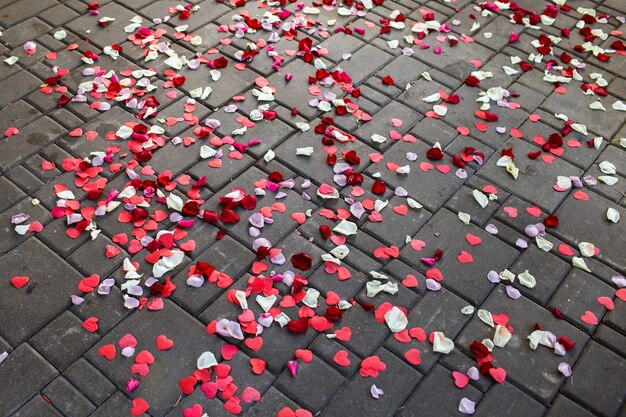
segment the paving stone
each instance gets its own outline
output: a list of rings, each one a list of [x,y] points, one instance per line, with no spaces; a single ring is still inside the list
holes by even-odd
[[[261,140],[262,144],[249,147],[247,153],[258,159],[264,156],[269,149],[273,149],[286,139],[292,132],[292,128],[278,118],[271,121],[256,121],[254,127],[250,128],[242,135],[233,136],[235,140],[240,143],[246,144],[251,140]],[[226,117],[220,117],[221,125],[218,130],[225,135],[231,135],[235,129],[241,129],[242,125],[235,120],[243,116],[239,113],[235,113]]]
[[[121,125],[134,119],[133,115],[120,107],[116,106],[96,117],[92,120],[81,127],[84,132],[92,130],[97,132],[98,136],[92,141],[87,141],[84,136],[78,137],[73,137],[67,136],[63,137],[59,140],[59,144],[76,156],[83,157],[87,156],[92,152],[100,152],[107,146],[106,136],[107,132],[116,132]]]
[[[483,304],[481,308],[496,314],[505,313],[509,316],[509,325],[513,327],[515,331],[511,339],[504,348],[494,350],[494,365],[505,369],[507,373],[507,380],[531,394],[545,406],[549,405],[565,378],[557,369],[559,363],[564,362],[573,364],[581,353],[588,340],[588,336],[582,331],[563,320],[556,319],[549,311],[529,300],[523,296],[514,301],[507,296],[503,286],[499,284]],[[559,337],[565,336],[576,344],[565,356],[556,356],[551,349],[540,346],[534,351],[530,349],[527,337],[534,329],[535,323],[541,323],[542,329],[550,331]],[[463,330],[455,341],[455,345],[473,357],[469,349],[471,342],[493,337],[493,328],[483,323],[476,315]]]
[[[324,407],[346,380],[346,379],[315,355],[311,363],[299,363],[297,374],[295,379],[287,369],[283,371],[276,381],[276,387],[310,411],[315,414]]]
[[[484,133],[479,131],[475,128],[475,123],[481,121],[475,116],[475,112],[481,108],[476,101],[476,87],[472,87],[464,85],[455,91],[455,94],[459,96],[460,103],[456,105],[452,105],[448,106],[448,111],[444,117],[445,121],[453,126],[463,126],[470,129],[470,134],[475,136],[479,140],[485,144],[496,150],[508,137],[507,135],[496,131],[497,126],[504,126],[508,129],[517,128],[523,124],[527,119],[528,113],[521,108],[513,109],[496,105],[490,107],[489,112],[498,115],[498,120],[492,123],[488,123]],[[516,99],[510,99],[511,102],[516,102]]]
[[[604,416],[614,416],[623,405],[626,398],[626,393],[623,388],[624,384],[626,361],[608,349],[592,341],[576,364],[572,377],[568,379],[562,390],[566,395],[589,408],[599,415]]]
[[[500,271],[508,267],[518,257],[518,252],[501,241],[473,225],[465,225],[461,223],[457,216],[445,209],[440,209],[412,239],[424,241],[427,246],[418,253],[413,250],[409,244],[401,251],[401,259],[424,274],[429,268],[420,261],[420,257],[430,257],[436,249],[441,249],[443,253],[441,260],[434,265],[444,276],[442,284],[464,298],[477,305],[487,296],[493,286],[486,278],[489,271],[495,269]],[[464,251],[470,253],[473,259],[473,263],[461,263],[457,258]],[[469,234],[477,236],[483,241],[478,246],[471,246],[465,237]]]
[[[429,415],[461,416],[465,415],[458,410],[461,399],[465,398],[478,403],[482,396],[481,392],[470,385],[463,390],[451,388],[455,385],[452,373],[440,365],[436,365],[428,375],[424,379],[398,413],[398,417],[403,417]]]
[[[5,318],[0,324],[0,334],[12,344],[16,346],[27,339],[44,325],[57,316],[68,306],[70,301],[68,295],[73,292],[80,275],[64,261],[47,248],[35,238],[31,238],[12,251],[0,258],[6,276],[28,276],[30,281],[24,289],[19,290],[11,285],[8,279],[0,281],[1,294],[0,315]],[[46,259],[46,269],[32,263],[32,259]]]
[[[595,415],[590,412],[586,410],[578,404],[567,397],[561,394],[559,394],[551,406],[548,410],[546,417],[561,417],[574,415],[582,417],[592,417]]]
[[[208,186],[212,191],[216,191],[227,185],[231,181],[239,176],[249,167],[254,164],[254,159],[247,154],[243,154],[240,160],[228,157],[230,151],[229,146],[225,145],[216,150],[223,152],[222,165],[218,168],[214,168],[208,165],[211,160],[201,160],[188,169],[188,173],[197,178],[206,177]]]
[[[351,77],[354,85],[358,85],[375,72],[376,70],[392,60],[392,56],[382,50],[367,44],[352,55],[351,59],[341,64],[342,69]]]
[[[421,115],[414,110],[398,102],[394,101],[384,107],[375,115],[373,120],[362,125],[352,133],[368,145],[379,150],[383,150],[387,149],[395,142],[389,138],[390,131],[395,131],[403,135],[407,133],[422,117]],[[387,141],[381,144],[371,140],[372,134],[378,134],[387,138]],[[392,123],[392,119],[400,119],[403,123],[401,127],[395,127]]]
[[[604,142],[598,151],[595,147],[588,147],[586,137],[572,130],[568,135],[563,136],[565,145],[562,148],[564,153],[559,157],[583,169],[587,169],[591,166],[605,146]],[[533,112],[543,118],[535,123],[529,120],[525,121],[519,129],[524,135],[522,139],[529,142],[533,141],[536,136],[540,136],[546,140],[552,133],[559,133],[558,126],[562,126],[562,121],[557,119],[551,114],[539,109]],[[578,147],[570,147],[568,141],[573,140],[572,144],[577,142],[582,146]]]
[[[626,306],[621,302],[616,302],[615,305],[615,309],[607,314],[604,320],[604,322],[612,326],[618,330],[622,334],[626,335],[626,320],[624,317],[624,312],[626,312]]]
[[[321,142],[321,137],[312,130],[306,132],[300,132],[296,133],[275,149],[278,160],[298,173],[320,184],[325,183],[332,185],[336,185],[333,181],[333,168],[327,164],[327,154],[318,149],[310,156],[296,156],[296,152],[298,148],[312,147],[316,148]],[[338,159],[346,152],[355,151],[360,158],[360,163],[353,166],[355,172],[361,172],[369,163],[368,153],[375,152],[371,147],[366,145],[359,141],[352,142],[335,142],[336,152]]]
[[[540,304],[545,306],[554,293],[561,285],[565,277],[570,270],[570,265],[566,262],[548,252],[543,251],[532,243],[528,248],[523,251],[519,257],[509,269],[512,272],[517,275],[527,271],[536,278],[537,283],[535,287],[531,289],[519,284],[514,285],[519,291],[527,297]]]
[[[228,275],[235,281],[239,281],[246,270],[250,268],[256,257],[252,252],[230,237],[226,236],[212,245],[205,251],[195,257],[193,263],[194,264],[199,261],[208,263],[214,266],[216,270],[224,273]],[[221,294],[227,290],[219,288],[216,283],[205,282],[200,288],[189,287],[186,283],[189,268],[185,268],[175,276],[174,281],[180,284],[172,296],[173,300],[184,306],[187,311],[194,315],[198,315],[206,308]],[[236,253],[236,258],[232,255]]]
[[[626,336],[606,325],[600,324],[594,334],[594,340],[605,345],[605,346],[610,348],[623,356],[626,356]]]
[[[279,411],[285,407],[288,407],[294,410],[300,407],[288,397],[272,386],[261,399],[260,401],[253,406],[247,414],[251,417],[258,417],[276,415]]]
[[[66,26],[80,36],[84,36],[101,48],[110,45],[123,42],[127,36],[123,29],[127,25],[129,20],[133,18],[136,14],[116,3],[112,2],[106,4],[99,8],[100,16],[106,16],[116,19],[108,23],[105,28],[98,25],[98,17],[86,14],[68,23]]]
[[[14,48],[18,46],[22,46],[26,41],[31,40],[47,32],[53,28],[40,19],[35,17],[33,17],[17,25],[11,27],[7,30],[3,32],[3,40],[10,48]]]
[[[367,277],[362,273],[347,265],[342,265],[351,273],[351,278],[341,281],[337,277],[337,273],[331,274],[327,273],[325,265],[321,265],[307,278],[309,285],[320,291],[322,294],[326,294],[328,291],[332,291],[336,293],[343,299],[348,300],[356,296],[366,283]]]
[[[0,389],[3,393],[4,401],[0,401],[0,413],[3,415],[8,415],[15,411],[31,397],[57,375],[58,372],[40,355],[29,344],[25,343],[15,349],[5,360],[0,368]],[[32,408],[40,408],[37,404],[33,404]]]
[[[341,65],[344,63],[342,57],[343,54],[351,54],[358,49],[360,49],[365,43],[354,36],[341,33],[329,38],[320,44],[320,48],[327,48],[328,54],[324,57]]]
[[[475,59],[485,62],[489,57],[493,55],[493,52],[486,48],[474,43],[470,45],[460,42],[453,48],[443,47],[441,54],[434,59],[432,52],[427,50],[426,53],[418,53],[413,56],[419,60],[455,78],[463,80],[475,69],[468,61]],[[426,43],[434,43],[433,35],[429,35],[422,40]]]
[[[606,210],[611,207],[619,211],[623,218],[626,214],[625,210],[590,191],[588,201],[576,200],[572,195],[568,196],[555,213],[562,221],[558,228],[553,231],[555,235],[576,244],[585,241],[594,243],[600,250],[598,258],[606,262],[611,266],[622,271],[626,270],[626,260],[619,249],[623,244],[625,236],[619,229],[619,223],[615,224],[610,222],[606,219]],[[576,221],[580,216],[582,212],[589,221],[585,222]]]
[[[539,417],[544,415],[546,408],[532,398],[509,383],[505,382],[504,384],[494,384],[479,403],[476,409],[475,416],[490,416],[494,415],[512,417]]]
[[[555,159],[552,164],[548,164],[539,159],[532,160],[526,156],[530,151],[531,153],[539,149],[516,139],[509,139],[500,149],[514,148],[515,154],[520,156],[514,160],[519,172],[519,176],[516,180],[501,167],[496,166],[497,155],[488,160],[479,172],[480,176],[494,183],[510,193],[523,196],[549,212],[553,212],[565,197],[565,193],[556,192],[552,187],[556,181],[558,175],[579,176],[583,173],[579,169],[560,159]]]
[[[447,368],[451,371],[455,371],[467,374],[469,370],[473,367],[478,369],[476,361],[459,349],[455,349],[448,354],[442,355],[438,362]],[[469,383],[484,393],[495,383],[492,379],[482,375],[475,381],[470,379]]]
[[[83,320],[92,317],[99,317],[98,327],[101,334],[106,334],[125,318],[131,312],[123,306],[123,296],[121,292],[117,287],[113,286],[110,290],[110,294],[105,296],[97,293],[97,290],[83,296],[84,300],[80,305],[71,307],[71,311]]]
[[[560,113],[565,109],[571,120],[577,123],[581,123],[586,125],[588,130],[604,137],[610,137],[618,131],[620,126],[626,121],[626,115],[622,112],[613,111],[610,107],[609,103],[613,103],[616,99],[612,97],[608,97],[603,101],[604,105],[609,111],[598,111],[589,109],[589,105],[598,100],[598,96],[581,96],[573,85],[570,85],[567,94],[552,93],[540,106],[547,111],[553,113]]]
[[[596,185],[588,187],[590,189],[611,201],[615,203],[620,201],[626,193],[626,178],[620,175],[610,175],[616,179],[617,179],[617,183],[613,185],[606,184],[600,180],[598,180]],[[585,174],[584,177],[590,176],[597,179],[597,178],[605,175],[597,164],[593,164]]]
[[[0,213],[12,206],[17,202],[27,195],[23,192],[14,184],[5,177],[0,177]]]
[[[300,60],[296,60],[283,67],[282,71],[286,73],[292,73],[294,78],[287,82],[282,74],[274,74],[268,78],[269,83],[276,88],[277,91],[275,95],[276,101],[282,104],[288,108],[297,108],[298,114],[309,120],[317,113],[317,109],[308,106],[309,98],[298,93],[300,87],[308,88],[308,76],[314,75],[315,71],[314,67]]]
[[[10,416],[13,417],[28,417],[32,416],[45,417],[63,417],[60,413],[40,395],[37,395],[33,397],[23,406],[15,413]]]
[[[111,396],[115,391],[115,386],[94,367],[88,362],[84,358],[80,358],[66,369],[62,375],[69,380],[73,385],[79,388],[81,393],[85,395],[94,405],[99,406]]]
[[[74,18],[80,15],[70,8],[63,5],[57,5],[53,7],[44,11],[39,15],[41,18],[54,26],[59,26],[69,21]]]
[[[449,338],[453,340],[459,333],[470,318],[461,313],[461,309],[468,305],[465,301],[444,289],[439,291],[425,293],[419,301],[409,312],[409,328],[420,327],[429,335],[436,330],[442,332]],[[420,353],[421,363],[414,367],[424,374],[429,373],[437,361],[442,355],[433,351],[430,343],[420,343],[414,340],[407,344],[400,343],[392,335],[385,341],[385,347],[403,359],[408,349],[418,349]]]
[[[180,402],[168,413],[166,417],[177,417],[181,416],[185,409],[193,406],[198,403],[206,413],[210,412],[212,417],[227,417],[233,415],[224,409],[224,403],[217,397],[209,400],[201,390],[197,390],[190,395],[182,397]],[[243,401],[241,404],[243,409],[245,410],[247,406]]]
[[[24,235],[20,235],[14,231],[14,226],[10,222],[13,215],[20,213],[27,213],[30,217],[30,221],[40,221],[44,226],[49,219],[47,211],[40,205],[33,205],[30,198],[25,198],[11,208],[0,214],[0,222],[3,226],[0,230],[0,253],[4,254],[26,240],[34,234],[30,232]]]
[[[201,208],[212,210],[218,210],[219,197],[229,193],[234,188],[240,188],[246,190],[247,193],[253,193],[253,183],[263,179],[268,178],[266,174],[254,167],[251,167],[208,200]],[[304,200],[300,196],[290,190],[286,189],[287,198],[277,200],[273,192],[267,192],[265,196],[257,197],[257,205],[259,208],[265,206],[271,206],[274,202],[281,201],[288,207],[289,212],[305,212],[313,207],[311,203]],[[265,233],[271,233],[273,242],[278,242],[288,235],[292,231],[296,228],[297,224],[288,213],[280,213],[274,215],[274,223],[270,225],[265,225],[263,229]],[[245,211],[241,209],[235,209],[242,219],[235,225],[220,225],[232,235],[236,237],[247,245],[251,244],[254,239],[248,235],[248,229],[249,225],[248,220],[253,211]]]
[[[344,313],[342,318],[338,325],[342,327],[349,327],[352,331],[352,336],[348,342],[339,342],[360,357],[365,357],[371,355],[376,349],[386,338],[390,332],[386,325],[381,323],[375,323],[376,325],[372,326],[371,320],[374,320],[372,313],[366,310],[360,305],[356,305]]]
[[[36,349],[52,364],[58,369],[62,371],[76,360],[95,343],[99,340],[99,336],[95,333],[86,332],[81,325],[83,321],[68,311],[65,311],[54,319],[30,339],[30,344]]]
[[[91,363],[121,390],[125,388],[127,379],[130,375],[128,369],[130,362],[119,358],[110,362],[97,354],[100,347],[107,344],[116,344],[123,335],[131,332],[139,341],[138,349],[147,350],[155,356],[155,362],[150,367],[150,375],[143,379],[140,385],[132,394],[133,398],[142,397],[150,404],[151,416],[165,416],[181,393],[177,381],[191,374],[196,368],[196,360],[203,352],[208,350],[217,354],[222,343],[214,336],[207,335],[203,325],[170,301],[164,300],[164,314],[156,314],[148,310],[137,311],[132,314],[86,353],[85,357]],[[174,347],[167,351],[158,351],[155,347],[156,337],[162,334],[174,341]],[[158,375],[167,375],[166,381]],[[105,404],[113,400],[112,396]],[[176,352],[186,352],[180,355]]]
[[[458,137],[458,132],[453,128],[440,119],[430,118],[426,117],[421,120],[411,129],[409,133],[415,136],[424,142],[432,146],[438,141],[444,149]]]
[[[399,141],[384,153],[385,163],[393,162],[401,166],[409,165],[410,169],[409,174],[399,174],[389,171],[386,165],[380,164],[372,164],[364,171],[370,176],[380,171],[380,177],[392,188],[402,187],[407,191],[409,196],[416,200],[430,211],[435,213],[445,202],[465,181],[455,175],[456,169],[449,164],[451,158],[446,158],[439,163],[430,163],[425,153],[431,148],[418,141],[414,143]],[[416,161],[409,161],[406,156],[410,152],[417,154]],[[422,164],[432,164],[432,169],[424,168],[428,171],[421,170]],[[441,165],[440,169],[444,170],[449,169],[446,174],[436,169],[436,165]],[[472,170],[468,168],[468,176],[472,175]]]
[[[202,66],[196,70],[182,70],[180,74],[185,76],[187,80],[181,89],[188,93],[191,90],[202,87],[210,86],[212,91],[208,98],[200,101],[205,104],[208,108],[215,109],[224,105],[230,101],[232,97],[245,91],[257,76],[257,74],[247,68],[242,71],[237,70],[231,64],[227,67],[220,70],[222,75],[219,81],[211,81],[208,66]]]
[[[91,241],[87,244],[81,246],[65,259],[72,264],[81,272],[86,276],[88,276],[96,272],[104,279],[110,273],[118,267],[126,256],[124,250],[110,240],[105,236],[101,234],[96,239]],[[107,245],[120,250],[119,254],[112,258],[106,258]]]
[[[42,114],[24,100],[20,100],[3,107],[0,111],[0,121],[5,125],[12,125],[19,128],[31,122],[39,117]]]
[[[10,5],[3,5],[2,13],[0,11],[0,24],[8,27],[38,13],[39,12],[48,8],[56,4],[56,2],[52,0],[26,0],[20,4],[14,3]]]
[[[394,416],[399,409],[422,378],[421,374],[414,370],[384,348],[380,348],[375,354],[386,364],[386,369],[375,379],[363,378],[358,374],[351,378],[345,386],[322,412],[320,416],[361,415]],[[384,390],[385,394],[377,400],[371,397],[370,391],[372,383]]]
[[[485,186],[489,185],[487,181],[482,181],[478,176],[472,176],[468,182],[467,186],[463,186],[446,202],[445,207],[457,214],[461,212],[471,215],[471,221],[479,226],[483,227],[500,206],[499,201],[507,197],[508,193],[500,191],[496,196],[499,200],[489,200],[487,205],[484,209],[474,197],[473,193],[476,190],[490,197],[490,194],[482,191]],[[482,183],[482,186],[477,186]]]
[[[409,212],[405,215],[400,215],[393,211],[393,207],[406,206],[406,200],[399,197],[392,197],[389,201],[389,205],[380,212],[383,217],[383,221],[377,222],[367,221],[363,226],[362,230],[366,231],[382,242],[388,245],[394,245],[400,247],[404,245],[406,236],[410,236],[417,232],[428,220],[432,216],[427,210],[421,209],[416,210],[409,208]],[[402,229],[404,235],[397,232]]]
[[[22,166],[17,166],[12,169],[6,173],[6,177],[11,180],[14,184],[18,185],[23,191],[30,195],[44,184],[39,179]]]
[[[129,415],[132,407],[131,400],[126,397],[121,391],[116,391],[113,395],[108,398],[90,417],[106,417],[116,415]],[[145,413],[137,417],[146,417],[149,415]]]
[[[548,306],[558,308],[571,322],[587,331],[591,334],[597,326],[584,323],[581,318],[588,310],[594,313],[600,320],[607,310],[597,302],[598,297],[607,296],[612,298],[613,289],[602,281],[579,269],[573,268],[558,289],[550,301]]]
[[[42,394],[46,396],[56,408],[62,412],[66,417],[77,417],[82,416],[86,417],[94,411],[96,407],[70,383],[60,375],[50,383],[42,390]]]
[[[360,358],[333,339],[329,338],[324,334],[319,334],[313,341],[308,348],[317,356],[323,360],[346,378],[350,378],[359,370]],[[341,350],[346,351],[348,355],[348,359],[350,363],[346,366],[341,366],[334,362],[334,355]]]
[[[3,152],[0,156],[0,170],[4,171],[20,162],[30,155],[39,151],[52,142],[65,132],[65,129],[48,117],[43,117],[38,120],[22,128],[19,135],[6,138],[0,140],[0,146],[2,146]]]

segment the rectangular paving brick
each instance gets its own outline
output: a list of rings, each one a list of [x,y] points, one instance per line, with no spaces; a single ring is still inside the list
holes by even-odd
[[[15,288],[7,278],[0,281],[0,315],[4,318],[0,323],[0,334],[12,344],[17,346],[58,315],[70,305],[69,295],[75,292],[77,283],[82,276],[62,259],[45,246],[36,238],[30,238],[12,251],[0,258],[0,262],[7,277],[20,276],[28,276],[30,280],[26,286],[20,289]],[[46,268],[41,268],[38,264],[33,263],[33,259],[46,259]]]
[[[3,401],[0,401],[0,413],[3,415],[9,415],[16,410],[48,382],[59,373],[50,364],[29,345],[25,343],[16,348],[5,360],[0,367],[0,389],[3,393]],[[15,378],[16,374],[21,377]]]

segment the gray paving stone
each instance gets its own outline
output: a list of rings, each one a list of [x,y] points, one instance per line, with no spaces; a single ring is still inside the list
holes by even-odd
[[[91,241],[87,244],[81,246],[65,259],[86,276],[90,275],[97,272],[102,278],[106,277],[121,264],[123,260],[126,256],[124,250],[105,236],[101,234],[97,239]],[[107,258],[105,253],[108,245],[120,250],[119,254],[112,258]]]
[[[575,415],[583,417],[592,417],[594,414],[586,410],[578,404],[567,397],[561,394],[559,394],[547,412],[546,417],[555,417],[568,416]]]
[[[622,216],[626,214],[623,209],[594,193],[589,192],[589,201],[576,200],[572,195],[568,196],[555,213],[562,221],[558,228],[553,231],[555,235],[576,244],[585,241],[594,243],[600,250],[598,258],[606,262],[613,267],[622,271],[626,269],[626,261],[618,249],[623,246],[624,233],[620,232],[619,224],[610,223],[606,218],[606,212],[609,207],[616,209]],[[583,223],[575,220],[583,213],[591,221]]]
[[[7,30],[3,32],[3,39],[11,49],[22,45],[27,41],[33,39],[44,33],[47,32],[53,28],[37,17],[33,17],[17,25],[11,27]]]
[[[33,397],[23,406],[15,413],[10,416],[13,417],[28,417],[32,416],[45,417],[61,417],[62,415],[50,404],[40,395],[37,395]]]
[[[527,270],[538,279],[535,288],[529,289],[521,285],[514,286],[526,296],[542,305],[546,305],[549,299],[555,291],[561,284],[565,276],[570,270],[570,265],[564,261],[548,252],[543,251],[533,244],[523,251],[520,256],[509,269],[514,274],[520,274]]]
[[[384,162],[369,165],[365,172],[369,175],[380,173],[380,178],[386,182],[390,188],[402,187],[407,191],[409,196],[416,200],[431,212],[436,212],[455,191],[466,181],[455,175],[456,168],[451,165],[451,158],[445,156],[442,161],[429,161],[426,155],[430,147],[419,141],[413,143],[398,141],[384,153]],[[411,173],[401,174],[389,171],[385,164],[391,162],[401,166],[409,165]],[[417,154],[416,161],[409,161],[406,156],[410,152]],[[468,177],[474,172],[467,167]],[[441,165],[443,172],[436,168]],[[425,166],[422,171],[423,164],[431,164]]]
[[[8,415],[15,411],[53,378],[59,373],[40,355],[29,345],[25,343],[16,348],[5,360],[0,368],[0,388],[3,393],[3,397],[5,401],[0,402],[0,413],[3,415]],[[38,404],[33,404],[32,408],[37,408]],[[15,378],[16,374],[21,377]]]
[[[626,336],[625,336],[612,328],[604,324],[600,324],[594,334],[594,340],[599,342],[610,348],[623,356],[626,356]]]
[[[56,378],[42,390],[42,394],[46,396],[56,408],[62,412],[66,417],[73,417],[88,416],[97,408],[69,382],[61,376]]]
[[[19,4],[14,3],[8,6],[5,4],[0,15],[0,25],[9,26],[19,22],[28,17],[32,16],[49,7],[55,5],[56,2],[52,0],[44,0],[40,1],[32,0],[27,0]]]
[[[424,379],[409,399],[402,407],[397,416],[402,417],[429,415],[454,416],[461,416],[465,415],[458,410],[461,399],[466,398],[477,403],[481,400],[482,395],[479,390],[470,385],[461,390],[454,387],[454,380],[450,371],[440,365],[436,365]]]
[[[562,390],[567,395],[602,416],[611,416],[616,414],[623,405],[626,398],[624,387],[626,360],[620,357],[608,349],[592,341],[587,348],[574,368],[574,372],[571,378],[567,380]],[[586,376],[581,378],[582,374]]]
[[[105,401],[115,392],[115,386],[94,367],[88,362],[84,358],[80,358],[66,369],[62,375],[69,380],[74,386],[79,388],[81,393],[85,395],[91,402],[97,406],[101,405]]]
[[[351,414],[355,415],[366,414],[385,416],[394,416],[399,409],[422,378],[421,374],[405,364],[398,358],[383,348],[380,348],[375,354],[385,363],[386,369],[380,373],[378,377],[373,380],[356,375],[352,377],[331,403],[324,409],[320,415],[325,417]],[[373,383],[386,393],[377,400],[371,397],[370,390]]]
[[[493,352],[494,358],[494,366],[503,368],[507,371],[506,379],[531,394],[545,406],[549,405],[556,394],[565,378],[557,369],[559,363],[564,362],[573,364],[581,353],[589,338],[585,333],[563,320],[558,320],[547,310],[524,297],[518,299],[514,301],[507,296],[503,286],[499,284],[483,304],[481,308],[496,314],[505,313],[509,316],[509,324],[515,331],[511,339],[503,349],[497,349]],[[542,329],[550,331],[559,337],[566,336],[576,345],[564,357],[555,355],[551,349],[540,346],[534,351],[530,349],[527,337],[534,329],[535,323],[539,323]],[[469,350],[469,345],[473,342],[493,337],[493,329],[482,322],[475,316],[463,330],[455,341],[456,346],[473,356]]]
[[[375,115],[373,120],[363,125],[353,132],[357,137],[370,146],[382,151],[386,150],[395,142],[389,138],[390,133],[392,130],[404,135],[423,117],[414,110],[398,102],[394,101],[384,107]],[[387,141],[381,144],[371,140],[372,134],[378,134],[387,138]],[[392,119],[400,119],[403,123],[401,127],[395,127],[392,123]]]
[[[124,41],[127,36],[123,29],[127,25],[129,20],[136,14],[116,3],[112,2],[99,7],[100,16],[106,16],[116,19],[103,27],[98,26],[98,17],[86,14],[68,23],[66,26],[77,34],[87,38],[101,48],[110,45]]]
[[[81,327],[82,321],[70,312],[65,311],[49,323],[41,330],[30,339],[29,343],[47,359],[52,364],[59,370],[62,371],[75,361],[95,343],[100,339],[98,335],[94,333],[88,333]]]
[[[264,416],[275,415],[286,406],[294,410],[300,407],[288,397],[277,389],[273,387],[268,390],[268,391],[261,399],[260,401],[253,406],[247,414],[251,417],[260,417]]]
[[[250,268],[256,257],[252,252],[230,237],[227,236],[212,245],[205,251],[194,258],[192,265],[200,261],[208,263],[214,266],[218,272],[222,272],[228,275],[235,281],[243,280],[242,276],[246,270]],[[188,275],[188,268],[184,268],[173,280],[180,284],[172,296],[172,299],[184,307],[189,312],[194,315],[198,315],[206,308],[221,294],[227,290],[219,288],[216,283],[205,282],[201,287],[197,288],[189,287],[185,282]],[[237,258],[231,255],[237,252]]]
[[[0,140],[0,145],[3,149],[3,153],[0,157],[0,170],[4,171],[20,162],[30,155],[39,151],[52,142],[65,132],[65,129],[48,117],[43,117],[38,120],[22,128],[19,135],[13,136]]]
[[[134,119],[134,116],[127,111],[118,106],[116,106],[96,117],[92,120],[81,127],[84,132],[92,130],[97,132],[98,136],[92,141],[87,141],[84,135],[80,137],[73,137],[67,136],[63,137],[59,140],[59,144],[76,156],[80,157],[84,157],[88,155],[92,152],[101,151],[106,148],[107,142],[105,139],[107,132],[116,132],[119,126]]]
[[[100,406],[91,416],[96,417],[105,417],[115,415],[129,415],[132,407],[131,400],[126,397],[121,391],[116,391],[113,395]],[[138,417],[145,417],[149,415],[145,413]]]
[[[334,340],[329,338],[324,334],[319,334],[308,347],[314,354],[322,359],[346,378],[350,378],[359,370],[360,358],[344,346]],[[341,366],[334,362],[334,355],[341,350],[346,351],[348,354],[349,366]]]
[[[97,354],[100,347],[107,344],[116,344],[123,335],[130,333],[134,335],[139,343],[137,352],[146,349],[154,356],[155,362],[150,367],[150,373],[132,393],[133,398],[142,396],[150,405],[150,414],[154,416],[163,416],[168,413],[181,393],[177,382],[184,377],[190,375],[196,368],[196,359],[205,351],[209,350],[217,354],[222,343],[214,336],[207,335],[202,324],[170,301],[164,300],[164,314],[157,314],[145,309],[132,314],[85,354],[86,359],[116,385],[120,390],[124,390],[128,379],[131,375],[129,371],[130,362],[122,359],[118,354],[115,360],[110,362]],[[158,351],[155,346],[156,337],[163,334],[174,341],[174,347],[167,351]],[[158,375],[167,375],[169,383],[165,385],[163,379]],[[113,400],[113,395],[105,404]],[[184,356],[176,352],[185,352]]]
[[[434,331],[443,332],[448,338],[453,339],[457,336],[469,319],[469,317],[462,314],[460,310],[468,304],[464,301],[447,290],[443,289],[439,291],[425,293],[417,304],[409,312],[409,328],[420,327],[425,331],[427,337]],[[385,347],[403,359],[405,354],[410,349],[418,349],[420,353],[421,363],[414,367],[425,375],[430,372],[437,361],[442,355],[433,351],[429,342],[420,343],[414,340],[407,344],[403,344],[390,335],[385,342]]]
[[[29,238],[35,234],[30,232],[24,235],[20,235],[14,231],[14,227],[10,222],[13,215],[20,213],[27,213],[30,217],[30,221],[39,221],[45,225],[49,220],[47,211],[40,205],[33,205],[30,198],[25,198],[1,214],[0,215],[0,222],[3,226],[0,230],[0,253],[4,254]]]
[[[0,177],[0,212],[4,211],[26,196],[26,194],[19,189],[15,184],[10,181],[5,177]]]
[[[84,300],[80,305],[71,307],[71,311],[83,320],[92,317],[99,317],[98,327],[101,334],[106,334],[111,330],[127,316],[131,313],[125,308],[122,301],[123,297],[122,293],[117,287],[112,286],[109,295],[101,295],[94,291],[83,296]]]
[[[0,334],[8,340],[12,345],[18,345],[30,337],[34,333],[68,307],[70,301],[68,295],[74,291],[77,280],[82,277],[65,262],[35,238],[31,238],[12,251],[0,258],[6,276],[29,276],[30,282],[21,289],[14,288],[8,279],[0,281],[1,294],[0,315],[5,318],[0,324]],[[42,268],[38,265],[31,262],[33,258],[46,259],[46,268]]]
[[[281,374],[276,381],[276,387],[310,411],[315,414],[324,407],[346,380],[336,371],[316,356],[313,356],[312,363],[300,363],[298,367],[298,371],[295,379],[291,374],[289,370],[285,369]]]
[[[544,415],[546,408],[532,398],[518,389],[510,383],[505,382],[504,384],[494,384],[477,406],[475,416],[490,416],[495,415],[511,417],[539,417]]]
[[[38,178],[25,168],[22,166],[17,166],[12,169],[6,173],[6,177],[11,180],[14,184],[18,185],[22,190],[28,194],[32,194],[36,190],[44,184]]]
[[[420,252],[416,252],[409,244],[401,252],[401,259],[424,274],[431,268],[419,260],[423,257],[430,257],[438,249],[444,251],[441,260],[434,265],[444,276],[442,284],[475,305],[479,305],[489,293],[493,286],[486,278],[489,270],[502,270],[508,267],[518,257],[518,252],[503,242],[471,224],[465,225],[451,212],[445,209],[440,209],[412,239],[424,241],[426,245]],[[458,259],[462,251],[472,254],[473,262],[469,263],[461,263]],[[475,246],[470,245],[466,239],[468,234],[479,237],[482,242]]]
[[[600,280],[581,270],[573,268],[551,299],[548,305],[549,308],[556,307],[573,323],[591,334],[597,326],[584,323],[581,318],[588,310],[597,316],[599,322],[607,310],[597,302],[598,297],[612,297],[613,291],[612,287],[604,283]]]
[[[552,187],[556,181],[556,177],[560,175],[571,176],[580,176],[583,171],[560,159],[555,159],[552,164],[548,164],[540,159],[532,160],[526,156],[530,152],[534,152],[540,149],[525,142],[512,138],[503,144],[501,149],[513,148],[516,156],[515,163],[520,172],[516,181],[504,168],[496,166],[496,162],[499,157],[497,152],[480,170],[478,175],[493,182],[507,191],[516,195],[522,195],[542,208],[550,212],[554,211],[565,197],[565,193],[556,192]]]

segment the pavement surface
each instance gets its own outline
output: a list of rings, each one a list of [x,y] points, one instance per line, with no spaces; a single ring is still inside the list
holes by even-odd
[[[417,416],[626,417],[626,163],[626,2],[622,0],[527,0],[491,2],[476,0],[225,1],[115,0],[0,0],[0,106],[0,400],[0,417],[211,416]]]

